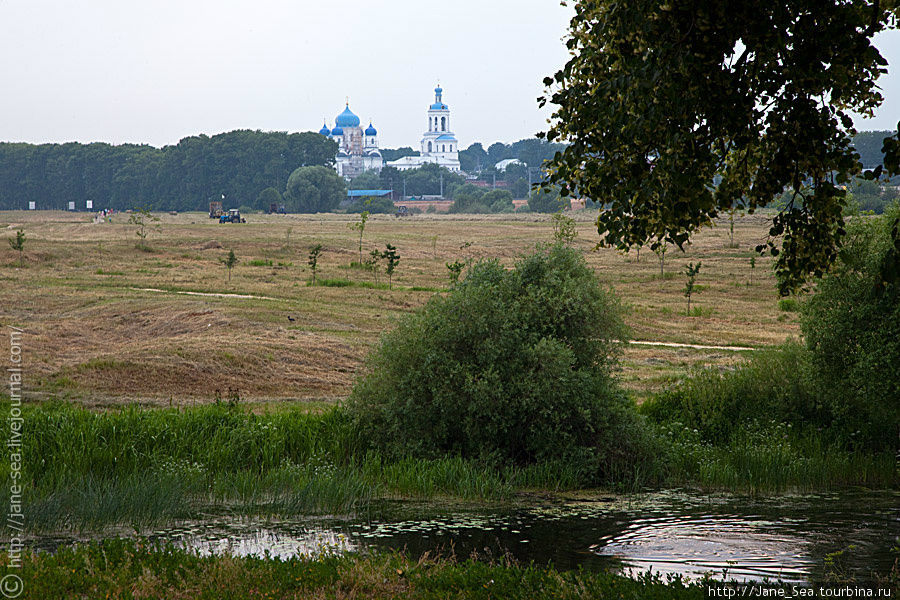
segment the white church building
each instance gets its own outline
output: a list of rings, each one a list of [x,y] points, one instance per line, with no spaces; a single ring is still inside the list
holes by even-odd
[[[380,172],[384,164],[383,158],[378,148],[377,131],[370,122],[364,131],[360,125],[360,118],[349,109],[348,102],[343,112],[338,115],[335,120],[335,128],[329,129],[325,123],[319,133],[338,142],[339,146],[335,161],[335,168],[339,174],[349,180],[367,170],[372,170]]]
[[[386,164],[401,171],[417,168],[425,164],[433,163],[455,172],[460,172],[460,163],[458,157],[458,142],[451,129],[449,106],[442,101],[442,89],[439,85],[435,90],[435,101],[429,107],[427,111],[427,130],[423,135],[420,144],[420,156],[407,156]]]

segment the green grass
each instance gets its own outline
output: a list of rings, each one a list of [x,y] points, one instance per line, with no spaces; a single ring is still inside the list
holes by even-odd
[[[249,266],[273,266],[272,260],[266,259],[254,259],[250,260],[245,263]]]
[[[254,415],[235,403],[225,402],[186,409],[144,409],[132,407],[106,412],[94,412],[68,404],[27,405],[23,411],[29,446],[42,451],[25,453],[24,473],[27,522],[35,530],[67,527],[81,531],[108,523],[150,524],[184,516],[203,508],[215,507],[246,512],[352,513],[378,498],[451,496],[464,499],[493,500],[508,498],[514,489],[499,471],[455,457],[432,460],[387,461],[374,452],[360,455],[342,414],[333,408],[314,415],[299,409],[280,410],[271,414]],[[9,463],[0,464],[0,477],[9,477]],[[6,501],[7,489],[0,493]]]
[[[800,309],[800,302],[795,298],[789,297],[779,299],[778,303],[778,307],[780,311],[787,312],[798,312]]]
[[[426,556],[415,558],[399,553],[336,556],[325,548],[318,556],[282,559],[224,556],[202,557],[185,550],[133,540],[112,539],[60,549],[52,554],[25,550],[21,569],[9,566],[9,554],[0,552],[0,578],[10,573],[21,577],[26,597],[50,600],[60,598],[190,598],[243,599],[323,598],[328,597],[430,599],[508,598],[513,599],[566,598],[702,599],[705,588],[702,582],[687,584],[677,577],[668,582],[650,573],[634,579],[602,572],[563,572],[544,566],[518,564],[506,559],[499,561]]]
[[[523,490],[572,490],[584,487],[593,475],[582,464],[548,462],[524,466],[488,465],[458,457],[388,460],[375,452],[358,453],[357,442],[339,410],[327,409],[315,415],[293,408],[255,416],[236,403],[221,403],[184,409],[144,409],[133,407],[99,413],[64,403],[25,406],[23,413],[30,448],[40,448],[40,452],[24,452],[25,510],[29,528],[36,531],[62,528],[85,530],[115,523],[145,526],[194,515],[198,510],[217,509],[249,514],[334,513],[349,514],[362,510],[377,499],[451,497],[474,501],[507,500]],[[766,493],[792,488],[823,489],[853,485],[888,488],[898,484],[893,456],[846,452],[824,443],[821,437],[800,437],[784,427],[758,426],[718,444],[705,440],[694,429],[675,422],[659,426],[669,452],[665,461],[665,484]],[[642,488],[659,475],[637,473],[618,484],[625,491]],[[9,478],[9,463],[0,464],[0,478]],[[0,502],[8,501],[8,490],[0,490]]]

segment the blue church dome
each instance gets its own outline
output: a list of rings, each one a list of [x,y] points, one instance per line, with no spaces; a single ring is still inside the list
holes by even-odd
[[[365,132],[364,132],[366,136],[376,136],[377,134],[377,130],[373,127],[371,121],[369,125],[366,129]]]
[[[442,88],[438,85],[435,89],[435,102],[429,106],[429,110],[444,110],[448,109],[447,105],[442,102]]]
[[[328,136],[330,135],[331,131],[324,122],[323,124],[323,128],[319,130],[320,135]]]
[[[331,130],[331,135],[334,136],[343,136],[343,130],[340,126],[336,126],[335,128]]]
[[[360,123],[359,118],[349,109],[349,105],[347,105],[344,111],[338,115],[335,122],[338,128],[349,127],[358,127]]]

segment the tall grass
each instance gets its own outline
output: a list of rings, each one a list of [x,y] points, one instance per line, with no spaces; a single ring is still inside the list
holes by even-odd
[[[66,598],[327,598],[335,597],[372,598],[584,598],[701,599],[704,595],[702,582],[688,583],[678,577],[667,580],[649,573],[637,579],[603,572],[576,571],[563,573],[550,567],[512,563],[508,560],[493,561],[424,555],[418,559],[398,553],[337,556],[325,550],[317,556],[280,559],[226,556],[201,556],[186,550],[134,540],[113,539],[60,549],[52,554],[25,550],[21,568],[9,567],[9,554],[0,551],[0,577],[12,572],[21,577],[28,597],[45,599]]]
[[[866,451],[841,442],[854,436],[835,429],[836,425],[821,403],[815,382],[807,377],[808,351],[798,344],[790,343],[778,348],[759,352],[733,371],[724,373],[711,369],[698,370],[685,380],[644,403],[641,411],[657,424],[668,449],[668,483],[760,493],[769,493],[789,489],[819,490],[854,485],[877,487],[897,487],[900,481],[896,458],[892,453]]]
[[[376,453],[357,453],[358,443],[339,409],[313,415],[298,410],[256,415],[226,404],[180,409],[149,410],[133,407],[107,412],[93,412],[67,404],[55,403],[24,408],[27,450],[23,453],[27,522],[32,529],[64,528],[83,529],[110,523],[152,524],[163,519],[188,517],[199,509],[214,508],[239,511],[292,513],[353,512],[379,498],[452,496],[461,498],[494,500],[508,498],[514,490],[498,471],[458,458],[387,461]],[[0,476],[8,476],[9,464],[0,465]],[[8,489],[0,491],[0,501],[7,501]]]

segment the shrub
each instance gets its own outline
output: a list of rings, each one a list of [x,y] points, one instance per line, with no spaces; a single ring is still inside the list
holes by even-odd
[[[726,444],[751,421],[772,420],[800,425],[821,424],[815,408],[815,397],[803,374],[808,358],[806,349],[800,343],[790,342],[777,349],[757,351],[748,361],[740,365],[733,371],[722,373],[712,368],[699,369],[682,382],[662,392],[642,405],[642,411],[657,422],[677,422],[696,432],[703,441],[718,445]]]
[[[602,289],[582,257],[572,250],[559,245],[543,248],[519,261],[513,270],[506,270],[496,261],[476,262],[465,279],[443,297],[435,296],[420,311],[404,318],[369,357],[367,372],[356,384],[346,408],[366,444],[394,456],[438,457],[450,454],[497,463],[522,465],[543,461],[571,460],[588,470],[590,480],[615,479],[654,463],[651,439],[632,405],[611,377],[618,342],[625,334],[616,299]]]
[[[833,431],[854,446],[896,448],[900,423],[900,288],[900,205],[895,203],[879,218],[865,221],[857,219],[849,224],[847,241],[833,270],[818,282],[816,292],[803,307],[801,322],[811,356],[811,374],[817,386],[823,409],[833,421]]]

